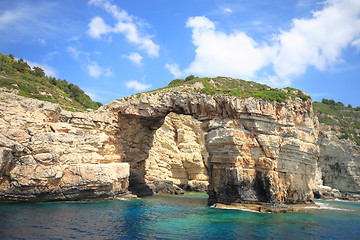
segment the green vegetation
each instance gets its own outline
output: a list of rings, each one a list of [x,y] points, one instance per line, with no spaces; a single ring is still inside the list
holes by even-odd
[[[23,96],[56,103],[59,103],[62,108],[68,110],[84,110],[88,108],[92,109],[96,109],[103,104],[97,102],[93,102],[88,95],[76,85],[69,83],[65,80],[57,79],[54,77],[46,76],[44,70],[36,66],[32,68],[21,58],[16,61],[11,53],[7,56],[0,53],[0,87],[4,87],[10,89],[15,89],[19,90],[19,94]]]
[[[307,95],[306,95],[301,91],[297,89],[292,88],[276,89],[271,88],[266,85],[254,82],[237,79],[230,78],[226,77],[206,78],[200,78],[190,75],[184,79],[175,79],[169,83],[168,88],[181,86],[185,84],[189,84],[198,82],[202,83],[204,87],[198,91],[202,93],[212,95],[221,94],[234,96],[240,98],[244,98],[253,97],[258,98],[269,101],[285,102],[286,100],[291,98],[298,97],[305,101],[311,98]]]
[[[318,115],[319,122],[327,125],[332,127],[333,131],[338,127],[341,134],[339,139],[350,139],[354,141],[360,146],[360,107],[354,108],[349,104],[346,108],[343,103],[332,100],[326,99],[322,99],[322,102],[314,102],[313,105],[315,113]]]

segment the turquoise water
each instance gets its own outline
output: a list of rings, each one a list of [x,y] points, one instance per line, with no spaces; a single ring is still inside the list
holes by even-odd
[[[0,204],[0,239],[360,239],[360,203],[340,202],[319,202],[321,209],[308,209],[304,212],[280,214],[258,213],[235,210],[224,210],[211,208],[206,206],[207,194],[191,193],[183,196],[154,196],[137,200],[127,200],[68,202],[32,203]]]

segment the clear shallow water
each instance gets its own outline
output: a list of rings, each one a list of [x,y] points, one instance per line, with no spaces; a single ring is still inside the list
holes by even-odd
[[[184,196],[155,196],[137,200],[125,201],[119,200],[91,202],[67,202],[33,203],[0,204],[0,239],[360,239],[360,203],[340,202],[320,202],[321,209],[308,209],[304,212],[300,213],[272,214],[250,212],[235,210],[224,210],[211,208],[206,206],[207,194],[192,193]]]

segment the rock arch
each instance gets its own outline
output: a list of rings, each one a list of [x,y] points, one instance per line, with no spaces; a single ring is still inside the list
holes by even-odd
[[[147,192],[144,187],[153,192],[156,187],[157,178],[161,178],[182,186],[190,186],[191,177],[187,178],[162,172],[161,168],[169,168],[171,152],[170,148],[176,145],[176,133],[185,122],[192,122],[192,133],[201,133],[203,141],[197,140],[199,146],[195,151],[203,158],[203,164],[208,171],[209,183],[208,191],[209,197],[209,203],[258,202],[304,202],[311,201],[313,197],[312,190],[315,186],[315,174],[316,162],[319,152],[316,142],[317,136],[314,125],[314,114],[312,110],[311,100],[304,101],[300,99],[290,100],[285,104],[270,102],[252,98],[244,99],[220,95],[212,96],[191,92],[163,92],[147,93],[127,99],[110,103],[106,107],[118,113],[120,132],[118,136],[120,151],[124,161],[129,162],[132,170],[130,185],[143,187],[136,190]],[[194,175],[204,174],[204,168],[199,168],[201,172],[193,172]],[[182,155],[178,146],[174,151],[175,155]],[[169,156],[168,160],[158,161],[165,156]],[[184,161],[181,161],[184,171],[188,173],[185,169]],[[169,135],[161,141],[161,135]]]

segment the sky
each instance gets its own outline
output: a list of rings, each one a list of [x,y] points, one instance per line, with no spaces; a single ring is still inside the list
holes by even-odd
[[[322,98],[333,99],[355,107],[360,105],[360,0],[330,0],[326,1],[304,0],[274,0],[270,1],[256,0],[152,0],[0,0],[0,52],[7,55],[11,53],[17,58],[23,58],[32,66],[38,66],[44,69],[47,75],[63,79],[79,86],[95,101],[106,103],[126,96],[167,86],[171,80],[192,75],[203,77],[225,76],[264,83],[272,87],[281,88],[290,86],[307,92],[315,100],[320,102]]]

